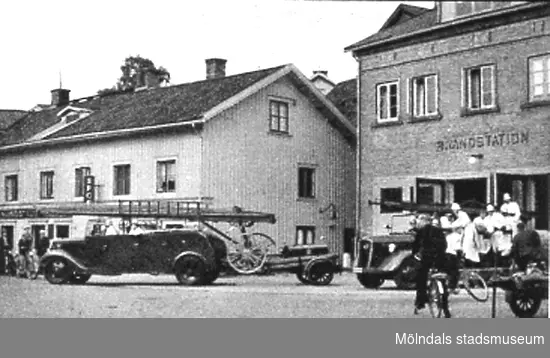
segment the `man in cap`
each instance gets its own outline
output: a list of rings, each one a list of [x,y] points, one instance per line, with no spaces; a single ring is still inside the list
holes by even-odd
[[[24,275],[28,276],[29,272],[29,265],[31,261],[29,255],[33,245],[33,240],[32,236],[30,232],[30,226],[24,225],[23,233],[18,243],[19,253],[19,275],[24,277]]]
[[[521,211],[519,206],[517,202],[511,200],[511,197],[509,193],[504,193],[503,198],[503,203],[501,207],[500,211],[506,220],[506,232],[507,230],[509,235],[510,233],[512,238],[517,234],[517,225],[521,222],[520,217],[521,219]]]
[[[424,308],[428,300],[427,293],[427,281],[430,268],[434,267],[441,271],[445,271],[445,253],[447,245],[443,230],[433,225],[430,215],[421,214],[416,221],[415,238],[412,246],[412,252],[414,256],[420,259],[420,266],[417,272],[416,281],[415,314],[420,310]],[[447,297],[444,297],[442,302],[444,309],[445,317],[450,318],[451,316],[448,307]]]
[[[509,254],[511,247],[511,239],[510,235],[505,235],[503,230],[505,229],[506,225],[506,219],[501,213],[497,211],[493,205],[489,204],[487,206],[487,218],[485,219],[485,223],[487,228],[487,232],[490,236],[493,256],[494,256],[493,260],[497,260],[498,257],[502,256],[506,256]]]

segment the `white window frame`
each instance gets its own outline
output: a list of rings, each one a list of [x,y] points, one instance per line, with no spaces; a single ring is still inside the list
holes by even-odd
[[[81,187],[82,195],[78,195],[76,192],[76,182],[77,180],[76,175],[76,171],[85,168],[89,169],[90,174],[88,175],[91,175],[92,170],[91,165],[77,165],[79,166],[74,166],[73,170],[74,180],[74,186],[75,192],[73,193],[75,199],[81,199],[84,197],[85,193],[85,176],[87,175],[83,175],[82,178]]]
[[[317,166],[309,164],[298,164],[297,179],[298,184],[297,191],[297,196],[299,200],[314,200],[317,196]],[[300,190],[300,184],[301,186],[300,177],[300,171],[303,169],[310,170],[312,171],[311,180],[311,196],[302,196]]]
[[[412,113],[413,117],[417,118],[430,116],[437,115],[439,111],[439,91],[438,74],[430,74],[427,75],[416,77],[412,79],[412,86],[413,90],[412,97]],[[417,95],[417,81],[423,79],[425,84],[424,90],[423,101],[424,113],[419,113],[419,109],[417,107],[418,102],[416,97]],[[434,77],[434,89],[433,87],[435,104],[433,112],[428,112],[428,96],[429,90],[427,84],[428,83],[427,79]]]
[[[474,66],[464,69],[463,73],[464,79],[463,84],[467,88],[463,88],[462,92],[465,99],[464,102],[468,111],[477,111],[481,110],[494,109],[496,106],[496,80],[497,82],[496,73],[496,64],[489,64],[485,65]],[[472,108],[471,83],[471,70],[480,70],[480,86],[479,90],[480,96],[480,104],[479,108]],[[484,94],[483,90],[484,86],[483,71],[484,68],[491,68],[491,77],[492,81],[491,86],[492,101],[490,105],[485,105],[483,101]]]
[[[131,163],[129,162],[119,162],[115,163],[112,163],[112,167],[111,165],[112,170],[111,175],[112,185],[112,189],[111,194],[112,192],[113,197],[128,197],[131,195],[132,191],[132,172],[133,172]],[[115,189],[116,189],[117,182],[115,177],[114,172],[115,167],[120,166],[127,166],[125,165],[130,166],[129,187],[129,192],[126,194],[117,194]]]
[[[399,80],[389,82],[381,83],[376,85],[376,108],[377,122],[379,123],[394,122],[399,120],[400,108],[400,91]],[[380,92],[383,87],[387,87],[387,110],[388,118],[381,118],[380,98],[381,98]],[[391,96],[390,89],[392,85],[396,85],[396,116],[391,118]]]
[[[166,158],[157,158],[155,161],[155,172],[154,170],[155,176],[155,192],[158,194],[164,195],[173,194],[177,191],[177,180],[178,182],[177,175],[177,163],[178,161],[176,157],[168,157]],[[159,185],[158,168],[161,163],[165,163],[173,161],[174,163],[174,190],[171,191],[167,189],[168,190],[163,191],[159,189]]]
[[[287,100],[276,98],[269,98],[269,132],[289,134],[290,132],[290,111],[291,103]],[[277,122],[276,129],[273,125],[272,103],[278,105],[278,111]],[[281,116],[281,112],[280,110],[281,106],[286,106],[286,118]],[[281,129],[284,127],[281,125],[282,121],[283,118],[286,126],[286,129]]]
[[[6,173],[4,176],[4,183],[3,181],[4,189],[4,195],[3,197],[5,202],[12,203],[17,203],[20,199],[20,192],[21,194],[20,187],[20,175],[17,173]],[[7,185],[6,187],[8,177],[13,177],[15,176],[16,178],[16,196],[15,200],[8,200],[7,195]]]
[[[38,187],[39,200],[53,200],[55,197],[55,171],[52,169],[44,169],[39,171],[39,189]],[[51,186],[51,196],[46,196],[42,194],[46,194],[48,193],[43,193],[42,188],[42,179],[44,174],[46,174],[47,173],[52,173]]]
[[[529,102],[550,101],[550,52],[545,54],[539,55],[528,58],[528,73],[529,77],[528,81],[528,96]],[[542,69],[543,79],[542,83],[543,89],[543,94],[535,96],[534,93],[534,73],[532,72],[533,62],[537,60],[542,60]]]

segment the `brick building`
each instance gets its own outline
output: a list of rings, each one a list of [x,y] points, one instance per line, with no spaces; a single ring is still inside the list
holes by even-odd
[[[395,210],[368,202],[381,200],[406,201],[429,204],[472,203],[501,203],[503,193],[509,192],[522,209],[533,216],[530,224],[547,236],[549,227],[550,195],[548,188],[550,177],[550,5],[546,2],[436,2],[434,8],[404,12],[401,6],[380,31],[346,48],[358,61],[360,70],[358,80],[360,107],[358,119],[359,208],[357,222],[363,235],[387,234],[386,226]]]

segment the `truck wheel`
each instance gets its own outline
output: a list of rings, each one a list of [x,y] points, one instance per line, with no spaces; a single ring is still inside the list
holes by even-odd
[[[204,263],[202,259],[196,256],[191,255],[187,255],[179,259],[175,267],[175,275],[179,283],[186,286],[199,285],[204,283],[206,277],[205,272],[205,267]]]
[[[384,282],[385,280],[382,278],[375,276],[367,274],[357,274],[357,278],[360,283],[366,288],[371,289],[376,289],[380,287]]]
[[[69,283],[77,285],[80,284],[84,284],[91,278],[91,274],[86,274],[74,273],[69,280]]]
[[[332,263],[327,261],[320,261],[312,263],[306,270],[308,282],[312,285],[320,286],[329,285],[332,281],[334,277],[334,268]]]
[[[534,316],[538,311],[542,302],[542,298],[536,295],[529,291],[523,290],[518,290],[516,291],[510,291],[506,293],[512,297],[508,297],[509,305],[512,311],[516,317],[523,318],[530,318]]]
[[[412,257],[407,257],[400,265],[394,279],[397,288],[404,290],[410,290],[415,289],[416,285],[415,281],[418,267],[416,260]]]
[[[66,283],[70,278],[72,274],[72,270],[69,263],[65,259],[61,258],[55,258],[48,262],[44,269],[44,275],[46,279],[49,283],[57,285]]]

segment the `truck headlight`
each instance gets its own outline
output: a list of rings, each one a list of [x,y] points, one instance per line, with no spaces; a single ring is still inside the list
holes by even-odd
[[[395,251],[396,247],[396,245],[392,243],[388,245],[388,250],[391,254],[392,253]]]

